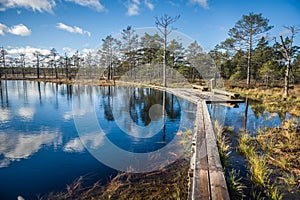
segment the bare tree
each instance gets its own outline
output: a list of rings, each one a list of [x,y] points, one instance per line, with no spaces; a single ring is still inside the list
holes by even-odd
[[[2,63],[2,67],[5,68],[6,66],[6,58],[5,58],[7,54],[7,51],[2,47],[1,46],[0,55],[0,62]],[[0,69],[0,79],[2,75],[2,69]]]
[[[286,63],[285,77],[284,92],[284,98],[287,98],[289,94],[289,77],[291,69],[291,62],[297,51],[297,47],[293,46],[294,39],[296,34],[298,33],[299,29],[298,29],[294,26],[290,26],[288,27],[284,27],[287,29],[291,32],[291,37],[287,37],[284,42],[282,34],[281,36],[280,34],[281,47],[281,51],[285,59]]]
[[[22,69],[22,73],[24,79],[25,77],[25,54],[23,53],[21,54],[20,55],[20,62]]]
[[[65,59],[64,57],[65,67],[66,79],[71,80],[72,76],[71,78],[70,65],[70,60],[71,60],[67,55],[67,53],[65,53]]]
[[[54,48],[53,47],[50,51],[50,55],[52,56],[52,61],[54,66],[55,72],[55,76],[57,80],[58,78],[58,73],[57,68],[56,57],[58,54],[56,49]]]
[[[170,30],[168,30],[168,26],[171,24],[176,22],[180,17],[180,15],[177,16],[173,18],[166,14],[160,17],[161,18],[156,17],[155,23],[157,28],[163,35],[164,42],[163,63],[163,86],[165,87],[167,86],[166,77],[166,71],[167,55],[166,57],[167,51],[167,36],[171,33],[172,29]]]
[[[32,54],[36,57],[36,61],[37,75],[37,79],[41,78],[40,77],[40,63],[41,53],[38,51],[36,51]]]

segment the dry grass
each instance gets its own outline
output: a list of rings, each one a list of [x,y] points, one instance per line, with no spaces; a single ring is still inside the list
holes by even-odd
[[[213,124],[214,126],[214,130],[217,142],[218,149],[222,165],[224,169],[225,177],[229,193],[231,199],[242,199],[245,197],[244,192],[245,186],[241,183],[242,178],[240,176],[239,171],[234,170],[229,168],[231,165],[230,159],[231,149],[232,151],[230,137],[229,139],[230,128],[226,128],[222,127],[220,123],[216,120]]]
[[[295,122],[291,120],[284,122],[282,128],[266,128],[263,130],[259,131],[257,137],[251,137],[248,135],[242,134],[239,139],[239,149],[246,157],[249,163],[249,169],[252,179],[258,187],[263,188],[264,194],[268,196],[271,199],[289,199],[300,195],[300,159],[300,133],[299,124],[295,124]]]
[[[57,193],[51,193],[40,198],[40,200],[47,200],[54,199],[61,200],[65,199],[76,200],[96,200],[118,199],[122,200],[135,199],[187,199],[188,195],[189,174],[190,160],[189,162],[190,154],[192,133],[191,129],[186,131],[177,133],[181,138],[181,143],[185,148],[183,149],[184,157],[165,167],[160,170],[152,172],[136,174],[134,173],[120,173],[112,179],[111,179],[107,185],[100,185],[98,181],[94,185],[87,187],[83,187],[83,183],[85,182],[85,177],[81,177],[74,181],[72,184],[68,185],[65,191]]]
[[[50,200],[54,199],[59,200],[101,200],[116,199],[120,200],[139,199],[187,199],[188,193],[188,177],[189,161],[184,159],[177,161],[170,165],[158,171],[142,174],[120,173],[115,177],[106,185],[102,186],[97,182],[93,185],[88,187],[83,187],[84,177],[81,177],[73,182],[72,184],[68,185],[66,191],[57,193],[51,193],[39,198],[41,200]]]
[[[238,87],[232,88],[228,87],[228,89],[234,92],[241,94],[241,95],[249,98],[252,99],[260,101],[259,105],[264,107],[267,111],[271,112],[282,113],[287,113],[287,112],[294,116],[299,117],[300,117],[300,85],[295,85],[293,89],[290,89],[290,95],[285,101],[283,98],[283,89],[281,88],[270,88],[258,87],[253,89],[237,88]],[[253,107],[253,109],[255,109],[255,105],[251,107]]]

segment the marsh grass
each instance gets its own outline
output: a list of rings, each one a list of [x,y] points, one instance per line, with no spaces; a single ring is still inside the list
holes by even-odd
[[[280,115],[285,115],[285,113],[289,113],[294,116],[299,117],[300,117],[300,85],[296,85],[293,87],[295,88],[290,90],[290,95],[287,99],[283,100],[283,89],[281,88],[265,88],[260,87],[252,89],[231,88],[227,88],[228,90],[241,94],[241,95],[251,99],[259,101],[261,103],[251,105],[252,109],[255,110],[266,110],[272,113],[272,112],[282,114]]]
[[[242,199],[246,197],[244,194],[244,189],[246,188],[242,183],[242,178],[240,175],[240,171],[232,169],[233,170],[229,171],[227,176],[226,177],[227,186],[229,191],[230,197],[231,199],[236,200],[234,199],[238,200]]]
[[[188,177],[189,161],[185,159],[177,161],[170,165],[158,171],[140,174],[124,173],[120,173],[109,181],[108,185],[100,185],[98,181],[91,186],[83,187],[86,178],[81,177],[77,179],[71,184],[67,186],[66,190],[58,193],[53,192],[36,199],[43,200],[99,200],[118,199],[122,200],[135,199],[187,199],[188,193]]]
[[[247,158],[249,165],[249,170],[251,178],[255,184],[262,191],[255,191],[256,194],[263,191],[260,195],[264,195],[271,199],[289,199],[300,195],[299,189],[300,187],[300,162],[299,158],[300,154],[300,133],[299,124],[293,120],[289,120],[284,122],[281,128],[266,128],[263,130],[258,131],[258,133],[255,137],[251,137],[247,134],[241,134],[239,138],[239,151]]]
[[[98,182],[97,182],[90,186],[84,186],[88,177],[83,176],[78,178],[74,182],[67,186],[65,191],[59,192],[54,192],[37,198],[40,200],[100,200],[118,199],[122,200],[139,199],[188,199],[188,190],[189,178],[188,174],[190,165],[190,155],[192,132],[190,129],[177,134],[182,137],[180,142],[184,150],[184,156],[180,159],[160,170],[147,173],[120,173],[108,181],[107,185],[102,185]]]
[[[231,150],[231,145],[230,134],[232,130],[232,127],[225,128],[221,126],[221,125],[216,119],[213,124],[219,153],[221,162],[224,169],[225,177],[229,194],[231,199],[242,199],[245,197],[244,192],[245,187],[242,183],[242,177],[240,176],[240,172],[237,170],[231,169],[230,171],[231,164],[232,166],[230,159]]]
[[[218,149],[222,165],[224,166],[228,166],[230,165],[229,156],[231,152],[230,143],[230,141],[227,135],[226,134],[226,129],[222,127],[220,123],[216,120],[213,125],[214,125],[214,129],[215,135],[217,141]]]
[[[250,134],[241,133],[239,137],[239,144],[238,149],[241,153],[245,155],[246,159],[247,158],[254,156],[255,152],[255,147],[250,144],[253,139],[248,135]]]
[[[249,163],[250,167],[249,167],[251,175],[251,177],[256,184],[260,187],[263,188],[268,186],[268,183],[271,172],[271,170],[268,166],[267,163],[266,156],[259,156],[256,154],[254,154],[249,157],[248,158]]]

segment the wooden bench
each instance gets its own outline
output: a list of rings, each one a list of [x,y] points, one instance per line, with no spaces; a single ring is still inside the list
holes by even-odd
[[[218,89],[214,89],[212,90],[213,94],[220,94],[226,96],[227,96],[231,99],[236,99],[240,97],[241,96],[237,93],[230,92],[223,90]]]
[[[208,91],[208,86],[202,85],[192,85],[193,89],[198,89],[202,91]]]

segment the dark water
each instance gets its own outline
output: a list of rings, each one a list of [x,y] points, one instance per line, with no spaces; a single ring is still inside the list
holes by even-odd
[[[253,101],[249,100],[248,108],[246,105],[246,102],[237,104],[237,107],[230,107],[226,105],[218,104],[208,104],[209,112],[213,121],[217,120],[224,126],[228,127],[232,127],[234,132],[238,133],[245,129],[245,120],[246,122],[246,128],[248,133],[252,134],[256,134],[258,130],[262,130],[266,127],[272,128],[275,127],[281,127],[283,122],[289,119],[291,119],[295,121],[299,121],[299,119],[293,117],[288,113],[271,113],[266,110],[262,109],[262,106],[260,105],[258,111],[256,104],[261,104],[260,102]]]
[[[94,150],[103,148],[108,143],[112,143],[125,152],[130,152],[140,155],[157,151],[171,144],[175,140],[177,131],[183,131],[193,128],[195,105],[169,94],[146,88],[141,89],[126,87],[99,87],[45,83],[25,81],[1,81],[0,92],[0,199],[17,199],[18,194],[27,199],[35,199],[38,194],[43,195],[52,191],[60,191],[65,189],[67,184],[71,183],[80,176],[87,176],[90,183],[99,180],[104,184],[112,177],[117,174],[117,170],[112,166],[104,165],[95,154]],[[88,120],[89,116],[94,115],[102,129],[102,133],[84,134],[89,131],[89,127],[78,127],[79,121],[76,125],[72,115]],[[161,114],[161,106],[165,107],[165,115]],[[176,149],[181,149],[181,145],[177,145]],[[150,131],[143,131],[150,126]],[[121,160],[116,165],[123,165]],[[103,151],[102,155],[111,153]],[[89,108],[93,108],[93,112],[89,112]],[[77,132],[82,129],[81,134]]]
[[[268,112],[260,102],[254,101],[249,100],[247,105],[247,101],[244,103],[240,103],[235,107],[229,107],[228,105],[216,104],[208,104],[209,113],[210,113],[212,121],[216,120],[224,127],[232,127],[233,129],[231,134],[227,136],[230,142],[231,150],[229,157],[230,166],[227,165],[228,171],[235,170],[239,171],[240,177],[242,177],[241,182],[245,186],[244,190],[243,188],[245,196],[250,197],[252,188],[251,182],[248,177],[248,170],[247,166],[248,164],[245,158],[237,151],[238,145],[238,139],[240,134],[244,132],[245,128],[250,135],[256,135],[258,130],[262,130],[266,127],[281,127],[284,121],[290,119],[296,123],[300,124],[300,119],[293,117],[288,113],[272,113]]]

